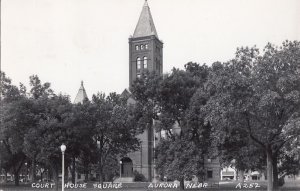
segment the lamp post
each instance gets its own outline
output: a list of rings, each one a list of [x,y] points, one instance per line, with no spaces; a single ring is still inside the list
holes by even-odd
[[[120,165],[120,177],[121,179],[122,167],[122,161],[121,160],[119,161]]]
[[[66,149],[66,147],[63,143],[60,147],[62,154],[62,191],[64,191],[64,153]]]
[[[25,183],[27,183],[28,170],[27,163],[26,161],[25,164],[25,171],[26,169],[25,178]]]

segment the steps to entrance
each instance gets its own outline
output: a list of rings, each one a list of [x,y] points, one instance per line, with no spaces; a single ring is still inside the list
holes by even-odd
[[[133,181],[133,177],[120,177],[122,178],[118,178],[114,180],[114,182],[127,183],[132,183]]]

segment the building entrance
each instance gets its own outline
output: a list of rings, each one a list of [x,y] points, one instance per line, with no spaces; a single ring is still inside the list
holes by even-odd
[[[132,177],[133,175],[133,163],[131,159],[127,157],[125,157],[120,160],[122,161],[121,172],[122,173],[121,176],[124,177]]]

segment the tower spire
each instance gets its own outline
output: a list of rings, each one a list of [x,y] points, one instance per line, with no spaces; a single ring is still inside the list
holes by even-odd
[[[129,37],[129,87],[132,87],[133,82],[138,78],[145,74],[154,72],[157,74],[162,75],[163,67],[163,43],[159,40],[147,0],[144,0],[144,4],[141,11],[140,16],[133,35]]]
[[[81,85],[75,98],[74,103],[75,104],[80,103],[84,103],[82,102],[86,99],[88,99],[85,89],[83,85],[83,81],[81,81]]]
[[[147,0],[145,0],[144,5],[144,6],[148,6],[148,4]]]
[[[140,16],[134,32],[133,37],[133,38],[140,37],[155,35],[158,39],[158,37],[154,23],[147,0],[145,0]]]

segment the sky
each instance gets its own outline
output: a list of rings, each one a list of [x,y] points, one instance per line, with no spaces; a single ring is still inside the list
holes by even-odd
[[[21,82],[29,87],[29,76],[35,74],[44,82],[50,82],[54,92],[69,95],[74,100],[82,79],[89,98],[98,92],[115,92],[120,93],[129,86],[129,50],[128,39],[133,33],[145,0],[2,0],[1,9],[1,68],[12,80],[16,86]],[[183,69],[185,64],[191,61],[199,63],[205,63],[209,65],[216,61],[225,62],[233,58],[237,47],[255,45],[261,49],[269,42],[279,46],[285,40],[300,40],[300,0],[148,0],[149,5],[158,35],[159,39],[164,42],[163,55],[163,73],[169,73],[173,67]]]

